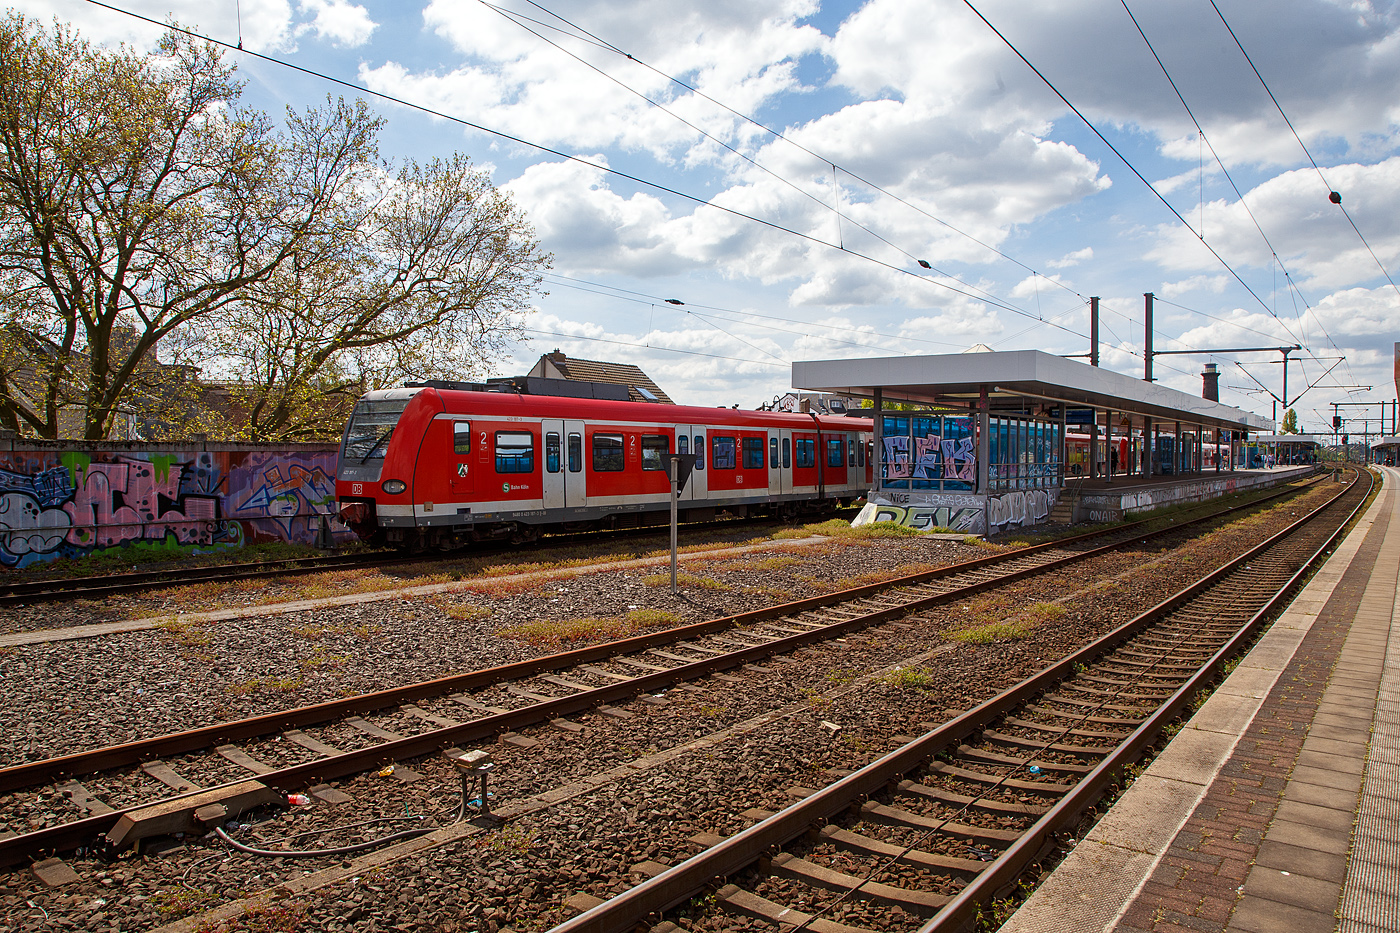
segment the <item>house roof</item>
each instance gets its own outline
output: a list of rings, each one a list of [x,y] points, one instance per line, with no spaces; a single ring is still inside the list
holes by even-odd
[[[636,365],[571,358],[556,349],[553,353],[544,354],[527,375],[581,382],[592,382],[626,386],[630,400],[674,404],[673,400]]]

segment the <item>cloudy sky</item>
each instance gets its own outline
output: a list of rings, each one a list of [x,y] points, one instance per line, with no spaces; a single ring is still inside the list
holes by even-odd
[[[1322,431],[1335,402],[1393,398],[1392,347],[1399,335],[1400,228],[1400,10],[1383,0],[975,0],[705,0],[435,0],[426,4],[299,0],[127,0],[116,7],[195,27],[213,37],[483,127],[486,131],[371,97],[388,122],[382,149],[398,159],[465,151],[524,207],[555,263],[523,344],[497,374],[519,373],[546,351],[639,364],[678,402],[755,406],[788,390],[792,360],[957,352],[973,344],[1070,354],[1088,351],[1088,296],[1102,296],[1103,366],[1141,377],[1144,292],[1154,292],[1156,350],[1303,345],[1288,384],[1304,427]],[[1196,394],[1202,363],[1222,365],[1222,400],[1269,416],[1283,388],[1279,353],[1158,356],[1159,380]],[[247,104],[278,114],[347,90],[235,51]],[[150,44],[157,29],[79,0],[13,2],[28,15],[71,22],[91,41]]]

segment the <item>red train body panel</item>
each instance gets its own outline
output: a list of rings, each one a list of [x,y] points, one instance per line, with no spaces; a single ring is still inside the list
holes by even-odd
[[[679,499],[683,519],[703,519],[723,509],[742,515],[755,509],[793,515],[822,509],[863,496],[871,484],[871,423],[864,419],[691,407],[509,392],[425,386],[368,393],[357,405],[343,438],[336,491],[344,520],[364,539],[408,546],[451,546],[500,536],[527,541],[548,525],[572,528],[663,523],[669,518],[670,490],[663,457],[672,452],[699,454],[697,465]]]

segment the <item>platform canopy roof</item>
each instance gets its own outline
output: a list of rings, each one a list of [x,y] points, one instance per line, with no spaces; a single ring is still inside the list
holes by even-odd
[[[1381,437],[1373,446],[1377,447],[1390,446],[1400,446],[1400,436],[1387,436],[1385,437]]]
[[[1094,407],[1128,415],[1222,430],[1258,432],[1272,430],[1275,422],[1250,412],[1098,367],[1035,350],[1020,350],[883,358],[801,361],[793,363],[793,388],[870,398],[880,388],[886,401],[906,401],[967,408],[975,404],[984,386],[988,389],[993,412],[1020,410],[1027,399],[1076,407]]]

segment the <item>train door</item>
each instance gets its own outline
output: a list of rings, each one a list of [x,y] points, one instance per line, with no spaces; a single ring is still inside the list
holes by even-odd
[[[791,493],[793,489],[791,466],[792,466],[792,431],[788,429],[769,429],[769,464],[770,494],[783,495]]]
[[[583,459],[583,421],[545,420],[542,424],[542,441],[543,469],[542,473],[543,505],[545,509],[575,508],[584,506],[586,501]]]
[[[470,501],[474,489],[471,464],[473,449],[471,423],[466,420],[451,420],[451,437],[450,466],[448,471],[452,500],[457,502]]]
[[[708,497],[707,478],[709,474],[707,458],[707,429],[701,425],[676,425],[676,453],[693,453],[697,455],[696,462],[686,486],[679,496],[683,500],[701,500]]]

